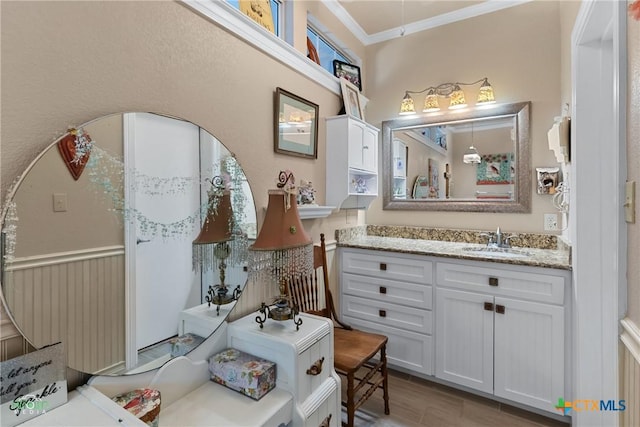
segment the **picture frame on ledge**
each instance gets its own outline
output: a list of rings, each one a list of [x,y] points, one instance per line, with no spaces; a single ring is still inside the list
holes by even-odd
[[[364,121],[365,119],[364,115],[364,111],[360,97],[360,93],[355,85],[343,78],[341,78],[340,81],[345,113],[346,114]]]
[[[340,79],[345,79],[356,86],[359,92],[362,92],[361,71],[360,67],[343,61],[337,60],[333,60],[333,65],[334,75]]]
[[[318,135],[318,124],[319,106],[316,104],[283,89],[278,86],[275,93],[274,118],[274,151],[278,153],[308,158],[317,159]]]

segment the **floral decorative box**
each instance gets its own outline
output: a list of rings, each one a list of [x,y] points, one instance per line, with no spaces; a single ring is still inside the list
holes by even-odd
[[[119,395],[112,398],[112,400],[124,408],[151,427],[158,427],[159,421],[159,415],[161,404],[161,396],[158,390],[143,388],[145,389],[136,389]]]
[[[275,387],[276,379],[276,363],[245,353],[233,348],[230,348],[212,356],[209,360],[209,371],[211,375],[211,380],[243,394],[255,400],[259,400],[271,390]]]

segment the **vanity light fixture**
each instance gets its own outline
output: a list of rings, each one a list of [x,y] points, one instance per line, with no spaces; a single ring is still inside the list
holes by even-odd
[[[193,242],[193,269],[205,271],[214,268],[218,268],[220,284],[210,285],[205,299],[209,305],[214,304],[218,307],[215,311],[219,314],[220,306],[233,302],[239,298],[241,292],[239,284],[230,294],[228,286],[225,282],[227,263],[238,265],[244,262],[245,244],[246,240],[235,232],[234,219],[230,194],[230,190],[226,189],[223,180],[219,175],[211,179],[212,189],[209,194],[207,214],[199,234]]]
[[[291,277],[301,275],[309,275],[313,270],[313,241],[303,228],[297,207],[297,190],[294,185],[294,175],[289,171],[280,171],[277,185],[278,189],[270,190],[267,209],[261,230],[253,244],[249,248],[249,279],[266,284],[276,282],[279,288],[279,294],[272,304],[262,303],[256,322],[262,327],[268,318],[280,321],[293,320],[297,331],[302,323],[297,305],[293,304],[288,292],[288,283]]]
[[[492,86],[486,77],[472,83],[443,83],[437,86],[431,86],[419,91],[406,91],[401,104],[400,115],[416,114],[413,97],[409,94],[419,94],[427,92],[422,112],[432,112],[439,111],[440,107],[438,97],[448,98],[450,100],[449,105],[449,109],[459,109],[467,106],[465,95],[460,86],[472,86],[481,83],[476,104],[478,106],[495,103],[495,98]]]

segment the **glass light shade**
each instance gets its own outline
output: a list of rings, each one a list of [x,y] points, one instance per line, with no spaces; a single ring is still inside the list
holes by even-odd
[[[495,103],[495,98],[493,89],[487,79],[485,79],[480,88],[478,95],[477,101],[477,105],[483,105]]]
[[[403,99],[401,104],[401,108],[399,113],[400,115],[415,114],[415,111],[414,102],[410,95],[406,93]]]
[[[425,99],[424,108],[423,107],[423,112],[433,112],[438,111],[440,110],[438,102],[438,98],[434,90],[430,89]]]
[[[481,157],[477,150],[474,146],[470,146],[468,150],[464,153],[463,158],[463,162],[466,164],[477,164],[481,163]]]
[[[464,94],[459,85],[455,85],[454,89],[450,96],[450,104],[449,108],[454,109],[463,108],[467,106]]]

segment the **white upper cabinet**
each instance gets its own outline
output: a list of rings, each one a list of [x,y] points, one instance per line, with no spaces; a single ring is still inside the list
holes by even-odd
[[[341,208],[367,208],[372,200],[378,196],[378,138],[379,130],[363,121],[347,115],[330,117],[326,118],[327,134],[327,154],[326,203]]]

